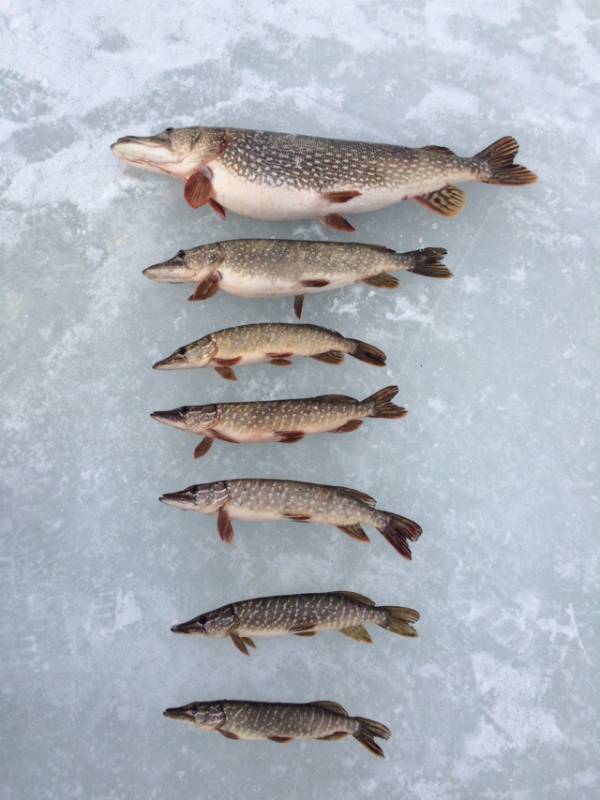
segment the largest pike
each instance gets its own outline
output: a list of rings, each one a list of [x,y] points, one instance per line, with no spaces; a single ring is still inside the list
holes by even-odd
[[[162,495],[159,501],[185,510],[217,515],[218,532],[223,541],[230,543],[234,537],[231,519],[254,520],[268,520],[287,519],[299,522],[319,522],[333,525],[351,537],[367,543],[370,539],[362,528],[363,524],[375,527],[404,558],[412,559],[408,540],[416,541],[423,531],[416,522],[394,513],[376,509],[376,500],[367,494],[348,487],[284,480],[249,478],[192,485],[181,491]]]
[[[419,148],[233,128],[189,127],[167,129],[154,136],[124,136],[111,145],[114,154],[127,163],[178,178],[185,182],[184,198],[194,209],[207,203],[224,218],[226,209],[258,220],[286,220],[314,218],[337,230],[353,231],[353,227],[341,214],[374,211],[411,197],[431,210],[448,217],[456,215],[465,206],[465,195],[455,182],[472,181],[504,185],[519,185],[533,182],[538,178],[526,168],[512,163],[519,146],[513,137],[505,136],[472,157],[460,157],[446,147],[431,145]]]
[[[329,701],[316,701],[308,703],[285,703],[255,702],[243,700],[218,700],[205,702],[193,702],[181,707],[168,708],[163,713],[166,717],[190,723],[206,731],[217,732],[228,739],[265,740],[281,743],[286,743],[296,739],[338,740],[351,735],[377,757],[385,757],[382,748],[374,741],[374,737],[390,739],[391,731],[383,724],[367,718],[349,716],[347,711],[339,704]]]

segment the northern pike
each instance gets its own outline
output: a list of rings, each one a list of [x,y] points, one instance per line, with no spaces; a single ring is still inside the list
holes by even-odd
[[[168,718],[190,723],[206,731],[216,732],[229,739],[268,740],[279,743],[286,743],[296,739],[338,740],[351,735],[377,757],[385,757],[382,749],[373,737],[389,739],[392,733],[384,724],[362,717],[351,717],[341,705],[330,701],[316,701],[308,703],[279,703],[238,700],[219,700],[201,702],[196,701],[180,707],[168,708],[162,713]]]
[[[219,481],[193,485],[181,491],[162,495],[159,501],[185,510],[217,515],[218,532],[223,542],[232,543],[234,535],[231,519],[252,520],[270,520],[287,519],[299,522],[325,523],[336,527],[357,541],[368,542],[369,538],[362,527],[363,523],[376,528],[405,559],[412,559],[408,540],[416,541],[423,531],[416,522],[402,516],[375,508],[376,500],[363,492],[348,487],[285,480],[250,478]]]
[[[154,136],[124,136],[111,145],[113,154],[128,164],[162,173],[185,181],[184,196],[190,207],[197,208],[207,204],[224,219],[227,209],[244,216],[260,220],[319,219],[323,224],[340,231],[353,231],[354,227],[342,215],[375,211],[405,199],[413,199],[430,210],[447,217],[456,216],[466,204],[465,194],[454,183],[468,181],[505,185],[521,185],[535,182],[538,178],[526,168],[513,163],[519,147],[514,137],[505,136],[471,157],[461,157],[446,147],[432,145],[416,148],[386,144],[325,138],[257,130],[205,127],[168,128]]]
[[[376,624],[397,634],[409,637],[418,636],[413,624],[419,620],[419,613],[411,608],[388,606],[376,606],[373,600],[358,593],[346,591],[324,592],[257,598],[232,603],[195,617],[189,621],[175,625],[170,629],[174,632],[217,638],[230,637],[235,646],[244,654],[249,655],[248,647],[256,647],[252,637],[270,637],[291,634],[302,636],[312,636],[321,631],[335,630],[355,640],[368,643],[372,641],[364,624]]]
[[[391,402],[398,392],[398,386],[389,386],[360,401],[346,395],[331,394],[299,399],[220,403],[206,405],[184,406],[170,410],[153,412],[150,416],[158,421],[184,431],[204,437],[194,450],[194,458],[199,458],[209,451],[215,439],[233,443],[269,442],[292,443],[299,441],[306,435],[325,433],[344,433],[353,431],[360,427],[366,418],[402,418],[409,412]]]
[[[294,307],[296,315],[300,319],[305,294],[325,291],[363,282],[373,287],[393,289],[398,286],[398,279],[389,273],[400,271],[407,271],[434,278],[450,278],[452,274],[441,261],[448,251],[442,248],[430,248],[402,253],[378,245],[297,240],[241,239],[206,244],[187,250],[180,250],[174,257],[142,270],[145,276],[157,282],[198,284],[189,301],[205,300],[213,296],[221,289],[231,294],[247,298],[258,298],[278,296],[295,296]]]
[[[153,365],[153,369],[164,370],[190,368],[213,367],[221,377],[230,380],[237,380],[233,367],[265,361],[277,366],[290,366],[294,357],[309,357],[325,363],[337,365],[343,362],[345,353],[372,366],[385,366],[386,354],[378,348],[359,340],[348,338],[337,332],[312,324],[264,322],[244,325],[216,331],[179,348],[169,356]]]

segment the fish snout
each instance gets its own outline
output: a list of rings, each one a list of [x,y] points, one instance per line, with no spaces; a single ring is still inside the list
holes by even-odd
[[[152,368],[158,370],[163,370],[176,369],[186,364],[187,360],[184,353],[177,352],[165,358],[154,363]]]
[[[190,710],[185,707],[175,707],[171,708],[168,708],[163,711],[163,715],[169,719],[184,720],[184,721],[193,719]]]
[[[175,633],[190,634],[204,634],[205,632],[204,626],[196,620],[190,620],[190,621],[173,625],[170,630]]]
[[[111,150],[116,157],[129,162],[137,162],[141,161],[153,163],[166,163],[168,159],[172,159],[168,143],[163,137],[157,136],[142,137],[141,136],[128,136],[121,137],[111,144]]]
[[[186,266],[184,258],[181,254],[175,257],[163,262],[151,265],[143,270],[142,274],[150,280],[167,283],[182,283],[194,281],[194,274],[192,270]]]
[[[169,505],[185,509],[188,509],[194,506],[194,499],[192,493],[188,490],[184,490],[179,492],[165,493],[159,497],[160,502]]]
[[[180,408],[162,411],[155,411],[150,414],[151,418],[168,425],[180,428],[186,428],[186,419],[184,409]]]

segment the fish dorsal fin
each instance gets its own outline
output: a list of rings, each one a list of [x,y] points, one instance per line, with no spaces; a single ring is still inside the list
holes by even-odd
[[[347,402],[356,402],[356,399],[351,397],[347,395],[339,394],[327,394],[323,395],[317,396],[319,400],[325,400]]]
[[[432,145],[428,145],[421,148],[421,149],[436,152],[447,154],[454,155],[453,151],[449,148],[444,146]]]
[[[323,701],[314,701],[307,704],[310,705],[320,707],[328,711],[344,716],[349,716],[348,712],[339,704],[335,702],[331,701]]]
[[[365,493],[355,489],[343,486],[336,487],[351,497],[372,507],[376,506],[376,500],[372,497]]]
[[[351,591],[343,590],[340,590],[333,593],[335,594],[344,596],[364,605],[375,606],[375,602],[367,596]]]
[[[422,196],[418,196],[414,198],[419,204],[434,212],[446,217],[452,217],[457,215],[464,207],[466,203],[466,194],[459,188],[452,185],[448,185],[441,189]]]

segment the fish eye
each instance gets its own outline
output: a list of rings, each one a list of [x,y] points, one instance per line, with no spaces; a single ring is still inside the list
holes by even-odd
[[[197,618],[197,622],[201,625],[205,625],[207,621],[207,617],[204,615],[201,616]]]
[[[187,348],[186,346],[182,346],[175,352],[180,355],[185,355],[187,352]]]
[[[190,409],[190,407],[188,406],[183,406],[179,408],[179,410],[180,414],[184,415],[188,413]]]
[[[171,127],[169,127],[165,129],[165,133],[170,134],[174,129]]]
[[[184,258],[185,256],[185,251],[182,249],[178,251],[176,255],[177,258]]]

